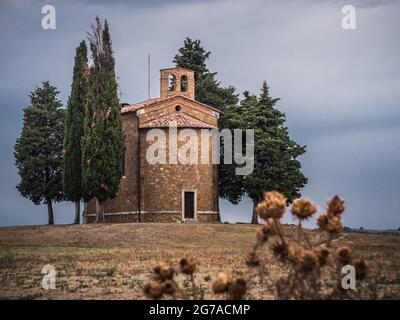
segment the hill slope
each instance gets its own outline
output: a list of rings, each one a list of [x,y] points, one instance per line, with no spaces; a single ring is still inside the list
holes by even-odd
[[[171,224],[143,223],[141,224],[107,224],[11,227],[0,228],[0,298],[23,298],[120,299],[134,299],[143,298],[142,290],[143,284],[149,280],[152,267],[160,261],[167,260],[178,262],[180,257],[189,254],[195,257],[199,263],[198,283],[209,293],[212,278],[220,271],[232,272],[239,275],[248,272],[244,259],[254,244],[257,225],[203,224]],[[390,289],[390,297],[399,297],[400,271],[400,237],[393,236],[348,234],[336,241],[335,245],[349,244],[354,248],[355,254],[368,260],[371,265],[372,273],[379,283]],[[56,290],[41,290],[41,269],[46,264],[52,264],[57,270]],[[248,298],[267,299],[272,297],[266,295],[260,290],[253,290]],[[320,241],[325,236],[317,231],[308,231],[308,236],[314,241]],[[268,267],[273,278],[283,271],[277,265],[270,263]],[[284,226],[284,233],[289,237],[296,234],[295,226]],[[185,287],[184,278],[179,279]],[[269,255],[267,246],[264,252]]]

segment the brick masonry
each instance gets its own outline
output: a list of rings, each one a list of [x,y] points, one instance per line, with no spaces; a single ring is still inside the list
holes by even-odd
[[[125,158],[125,174],[122,178],[117,196],[113,199],[107,200],[104,205],[105,222],[139,222],[139,210],[142,222],[183,222],[183,190],[195,191],[195,220],[199,222],[220,222],[218,203],[218,166],[211,163],[205,164],[157,164],[150,164],[146,159],[146,151],[153,142],[146,139],[149,128],[139,128],[142,124],[167,114],[176,112],[178,104],[180,112],[208,124],[212,127],[218,127],[218,116],[215,109],[194,101],[194,72],[186,69],[174,68],[161,70],[161,100],[149,104],[141,110],[132,112],[123,112],[123,130],[125,134],[126,153]],[[172,72],[178,80],[185,74],[188,79],[188,89],[186,93],[176,92],[168,94],[168,77]],[[85,205],[84,216],[84,223],[90,223],[95,221],[96,206],[94,198]],[[203,149],[201,143],[200,128],[192,128],[196,133],[199,141],[198,153],[199,157]],[[212,143],[210,138],[207,151],[211,160]],[[167,139],[169,138],[169,128],[159,128],[164,132]],[[186,142],[182,141],[178,143],[178,148]],[[177,128],[178,135],[181,130],[187,128]],[[177,80],[176,87],[181,86]],[[166,146],[166,154],[168,155],[168,146]]]

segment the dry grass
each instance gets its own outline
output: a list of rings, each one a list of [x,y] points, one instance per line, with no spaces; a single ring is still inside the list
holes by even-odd
[[[250,272],[243,260],[254,244],[256,230],[257,226],[247,225],[204,224],[115,224],[15,227],[0,228],[0,298],[41,299],[143,299],[142,287],[150,279],[152,267],[160,261],[168,260],[175,262],[188,253],[199,261],[199,271],[196,275],[196,281],[208,296],[214,297],[210,291],[211,281],[220,270],[239,275]],[[366,259],[370,263],[371,275],[380,287],[380,298],[400,298],[400,237],[380,235],[363,235],[349,234],[335,241],[334,246],[346,244],[351,245],[357,257]],[[53,264],[57,271],[57,290],[41,290],[41,269],[46,264]],[[258,283],[252,283],[248,299],[269,299]],[[273,277],[277,277],[285,271],[271,260],[270,269]],[[309,238],[318,243],[325,235],[318,231],[308,231]],[[289,238],[296,235],[296,228],[292,226],[284,226],[284,232]],[[189,282],[181,275],[178,280],[183,288],[189,290]],[[264,253],[269,254],[267,247]]]

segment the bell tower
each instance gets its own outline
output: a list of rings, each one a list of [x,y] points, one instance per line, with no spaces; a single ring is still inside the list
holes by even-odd
[[[189,69],[181,68],[170,68],[166,69],[160,69],[160,98],[163,99],[178,95],[186,97],[193,100],[195,99],[195,90],[194,71]]]

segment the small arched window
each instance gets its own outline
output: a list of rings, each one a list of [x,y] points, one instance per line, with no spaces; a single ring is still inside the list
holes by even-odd
[[[187,92],[188,90],[188,77],[186,75],[182,75],[181,78],[181,82],[180,80],[181,86],[181,92]]]
[[[175,91],[176,87],[176,76],[171,74],[170,76],[169,74],[168,81],[168,85],[169,91]]]

